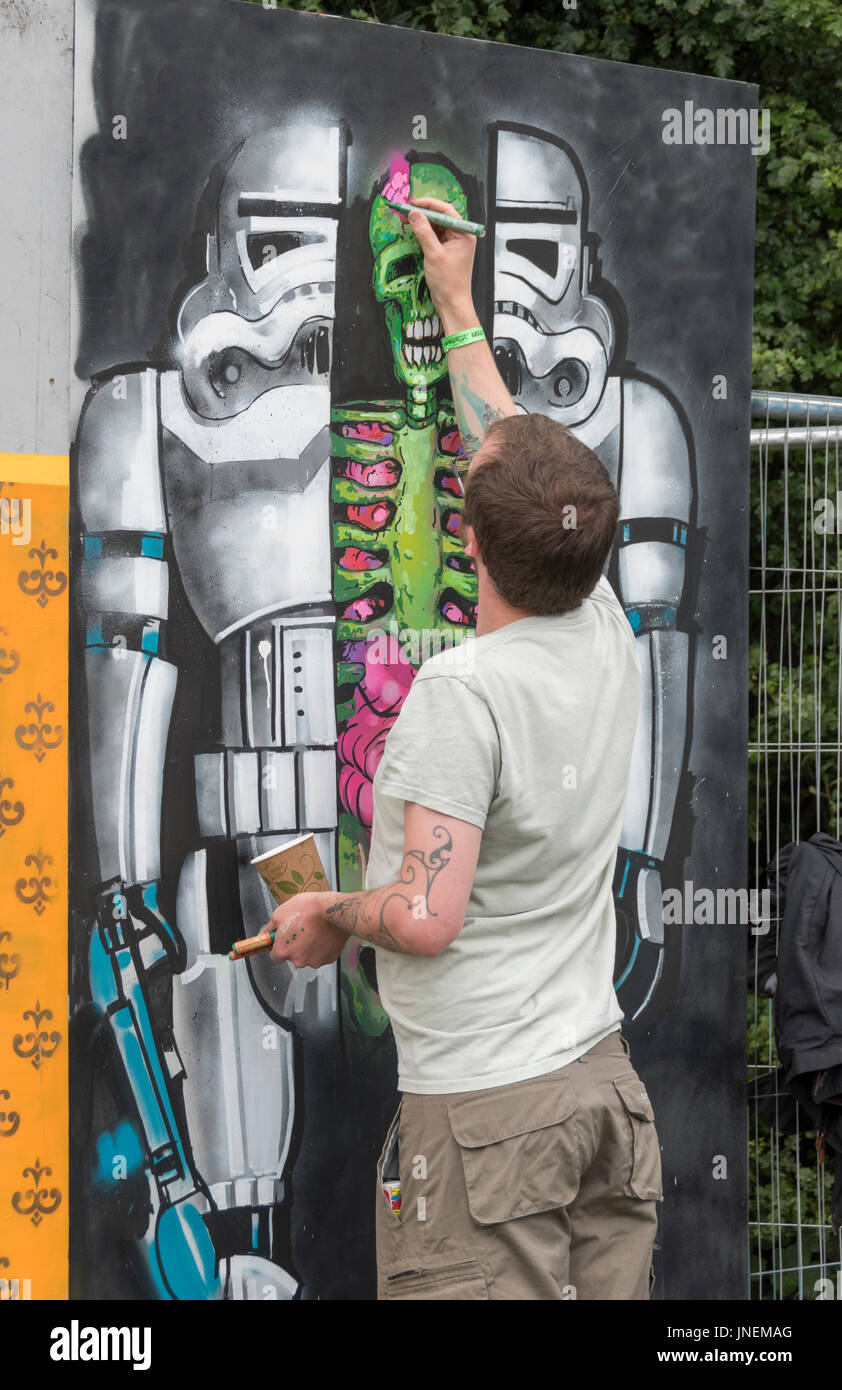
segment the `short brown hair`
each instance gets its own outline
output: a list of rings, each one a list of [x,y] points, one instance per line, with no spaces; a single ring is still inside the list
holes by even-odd
[[[491,445],[477,468],[472,469],[466,480],[463,524],[473,526],[483,564],[500,596],[510,605],[538,614],[561,614],[579,606],[598,583],[615,538],[619,516],[619,499],[607,471],[595,453],[560,423],[540,414],[516,414],[491,423],[485,436]]]

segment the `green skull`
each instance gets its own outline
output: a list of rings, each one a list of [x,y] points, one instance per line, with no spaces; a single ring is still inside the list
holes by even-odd
[[[423,256],[416,238],[405,218],[389,207],[382,195],[374,197],[369,226],[370,244],[374,258],[373,287],[378,302],[384,303],[387,329],[389,333],[396,376],[408,387],[429,387],[446,376],[447,364],[441,345],[442,329],[423,275]],[[453,174],[442,166],[430,163],[409,165],[410,194],[395,193],[396,200],[430,196],[452,203],[461,217],[467,217],[467,201],[463,190]]]

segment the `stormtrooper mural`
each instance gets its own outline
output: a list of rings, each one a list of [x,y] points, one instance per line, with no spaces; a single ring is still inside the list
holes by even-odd
[[[341,128],[288,125],[248,138],[229,159],[207,245],[207,275],[184,296],[177,313],[178,369],[115,370],[98,379],[83,408],[75,451],[81,539],[77,600],[84,627],[84,682],[93,872],[86,965],[91,1002],[106,1016],[128,1089],[148,1181],[149,1219],[138,1233],[139,1285],[153,1298],[317,1298],[290,1266],[295,1234],[314,1214],[289,1200],[308,1137],[338,1119],[319,1091],[318,1073],[342,1052],[342,1018],[362,1056],[389,1032],[368,950],[351,941],[338,965],[297,972],[258,956],[233,968],[226,954],[233,939],[262,929],[274,906],[249,860],[305,830],[313,832],[333,886],[362,887],[371,825],[371,785],[383,744],[427,648],[419,633],[458,642],[476,626],[476,575],[458,537],[465,458],[447,388],[447,365],[416,239],[388,200],[435,195],[470,213],[459,177],[441,156],[394,155],[369,204],[370,283],[400,394],[330,406],[338,225],[345,198],[347,143]],[[574,155],[556,138],[518,126],[492,130],[494,209],[494,351],[518,408],[557,417],[600,454],[621,493],[621,539],[610,569],[638,638],[646,692],[615,885],[619,924],[617,987],[628,1021],[650,1021],[667,988],[659,873],[668,840],[686,741],[688,634],[681,626],[693,492],[689,446],[675,410],[657,386],[611,370],[616,339],[609,309],[593,292],[585,183]],[[214,652],[212,713],[188,728],[193,840],[178,864],[174,914],[163,910],[161,844],[172,780],[167,758],[177,689],[193,659],[171,636],[170,587],[175,586]]]
[[[183,301],[178,316],[180,370],[118,371],[98,380],[84,405],[74,454],[82,549],[76,595],[83,623],[91,914],[86,958],[89,998],[107,1020],[129,1090],[123,1148],[140,1145],[148,1186],[148,1220],[137,1222],[136,1277],[141,1296],[168,1298],[292,1298],[300,1292],[276,1226],[290,1223],[288,1179],[292,1141],[328,1122],[295,1055],[299,1045],[331,1051],[338,1028],[338,967],[297,971],[259,956],[233,969],[226,955],[232,940],[263,928],[274,906],[249,860],[287,838],[312,831],[334,888],[337,884],[336,735],[330,505],[330,373],[339,211],[344,200],[345,140],[339,128],[288,125],[247,140],[236,150],[219,194],[215,229],[207,240],[207,276]],[[175,920],[165,917],[160,899],[162,826],[173,787],[167,756],[177,686],[192,657],[169,639],[170,593],[175,583],[211,649],[212,708],[206,727],[190,727],[192,844],[178,869]]]
[[[661,876],[690,739],[690,648],[698,547],[693,547],[696,498],[692,443],[678,408],[657,383],[624,372],[615,359],[615,327],[609,309],[592,288],[596,275],[592,239],[588,234],[588,191],[580,163],[568,144],[553,135],[521,125],[499,124],[492,131],[492,183],[494,194],[493,334],[496,363],[520,411],[543,413],[559,421],[597,453],[609,472],[620,496],[620,530],[607,570],[634,630],[643,681],[641,707],[614,887],[619,929],[615,984],[628,1023],[649,1024],[675,990],[681,937],[674,933],[665,942]]]
[[[488,227],[476,253],[475,304],[516,407],[565,424],[603,460],[621,497],[618,539],[605,570],[635,632],[644,690],[614,885],[618,929],[615,983],[638,1066],[658,1116],[670,1193],[661,1245],[666,1297],[741,1295],[740,1175],[713,1199],[694,1136],[702,1130],[738,1170],[743,1098],[721,1080],[742,1058],[736,937],[663,926],[662,890],[691,875],[697,884],[739,885],[741,658],[715,664],[707,636],[724,632],[735,655],[746,646],[728,591],[745,557],[739,450],[750,364],[751,151],[663,145],[658,113],[694,95],[700,107],[749,100],[706,79],[219,0],[77,0],[74,76],[74,437],[71,465],[73,571],[70,1051],[71,1296],[81,1298],[284,1301],[374,1297],[374,1170],[396,1104],[394,1040],[377,990],[377,952],[352,938],[334,966],[298,972],[260,956],[232,963],[230,943],[262,929],[275,906],[250,860],[311,831],[333,888],[363,887],[372,821],[372,782],[388,733],[426,656],[475,633],[477,577],[459,537],[467,459],[461,445],[438,321],[415,236],[392,202],[432,194]],[[712,373],[728,375],[728,399],[711,400]],[[610,239],[626,207],[635,218],[619,244]],[[703,538],[717,532],[699,592]],[[707,1243],[697,1279],[685,1253]],[[655,276],[664,290],[655,313],[648,313]],[[626,304],[638,363],[630,360]]]
[[[618,929],[615,981],[636,1063],[658,1114],[667,1188],[658,1278],[666,1297],[743,1296],[744,1100],[737,1083],[743,1052],[739,934],[663,925],[661,887],[741,885],[746,630],[732,587],[746,581],[747,398],[750,386],[752,154],[749,147],[665,146],[660,113],[693,98],[697,109],[751,106],[757,94],[742,84],[225,0],[75,0],[71,530],[72,541],[69,1190],[71,1296],[85,1299],[330,1300],[374,1297],[374,1165],[396,1105],[395,1046],[377,988],[376,951],[351,939],[335,966],[297,972],[262,957],[230,962],[230,942],[262,929],[274,908],[250,860],[305,831],[313,832],[332,887],[363,887],[371,824],[372,782],[387,734],[426,655],[475,632],[476,575],[458,536],[465,468],[438,321],[415,236],[389,201],[433,194],[488,227],[476,250],[475,304],[517,408],[559,419],[602,458],[619,492],[621,525],[606,571],[634,630],[645,690],[614,882]],[[729,1158],[729,1183],[712,1185],[697,1134]],[[727,636],[731,659],[719,660],[712,639]]]

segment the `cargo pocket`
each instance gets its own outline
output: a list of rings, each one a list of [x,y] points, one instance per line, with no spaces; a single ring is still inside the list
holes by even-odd
[[[395,1211],[391,1198],[383,1191],[383,1183],[401,1184],[399,1128],[402,1103],[402,1099],[389,1128],[377,1165],[377,1200],[381,1208],[386,1208],[387,1220],[396,1226],[401,1225],[401,1213],[404,1194],[401,1190],[401,1206]]]
[[[471,1215],[479,1225],[488,1225],[567,1206],[578,1194],[580,1171],[576,1114],[578,1099],[571,1084],[555,1080],[550,1084],[535,1083],[508,1096],[478,1094],[447,1106],[451,1130],[460,1151]]]
[[[629,1125],[631,1144],[631,1161],[624,1184],[625,1195],[647,1200],[663,1200],[661,1154],[652,1108],[641,1080],[637,1076],[612,1081],[622,1103]]]
[[[455,1259],[453,1255],[420,1255],[413,1266],[391,1270],[383,1280],[381,1298],[386,1300],[463,1301],[489,1301],[489,1296],[485,1272],[478,1259]]]

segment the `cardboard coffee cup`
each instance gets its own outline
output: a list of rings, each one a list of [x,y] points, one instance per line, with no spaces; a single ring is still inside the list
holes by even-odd
[[[275,900],[281,904],[300,893],[330,891],[330,884],[320,859],[313,834],[308,834],[286,843],[253,859],[251,863],[257,870]]]

